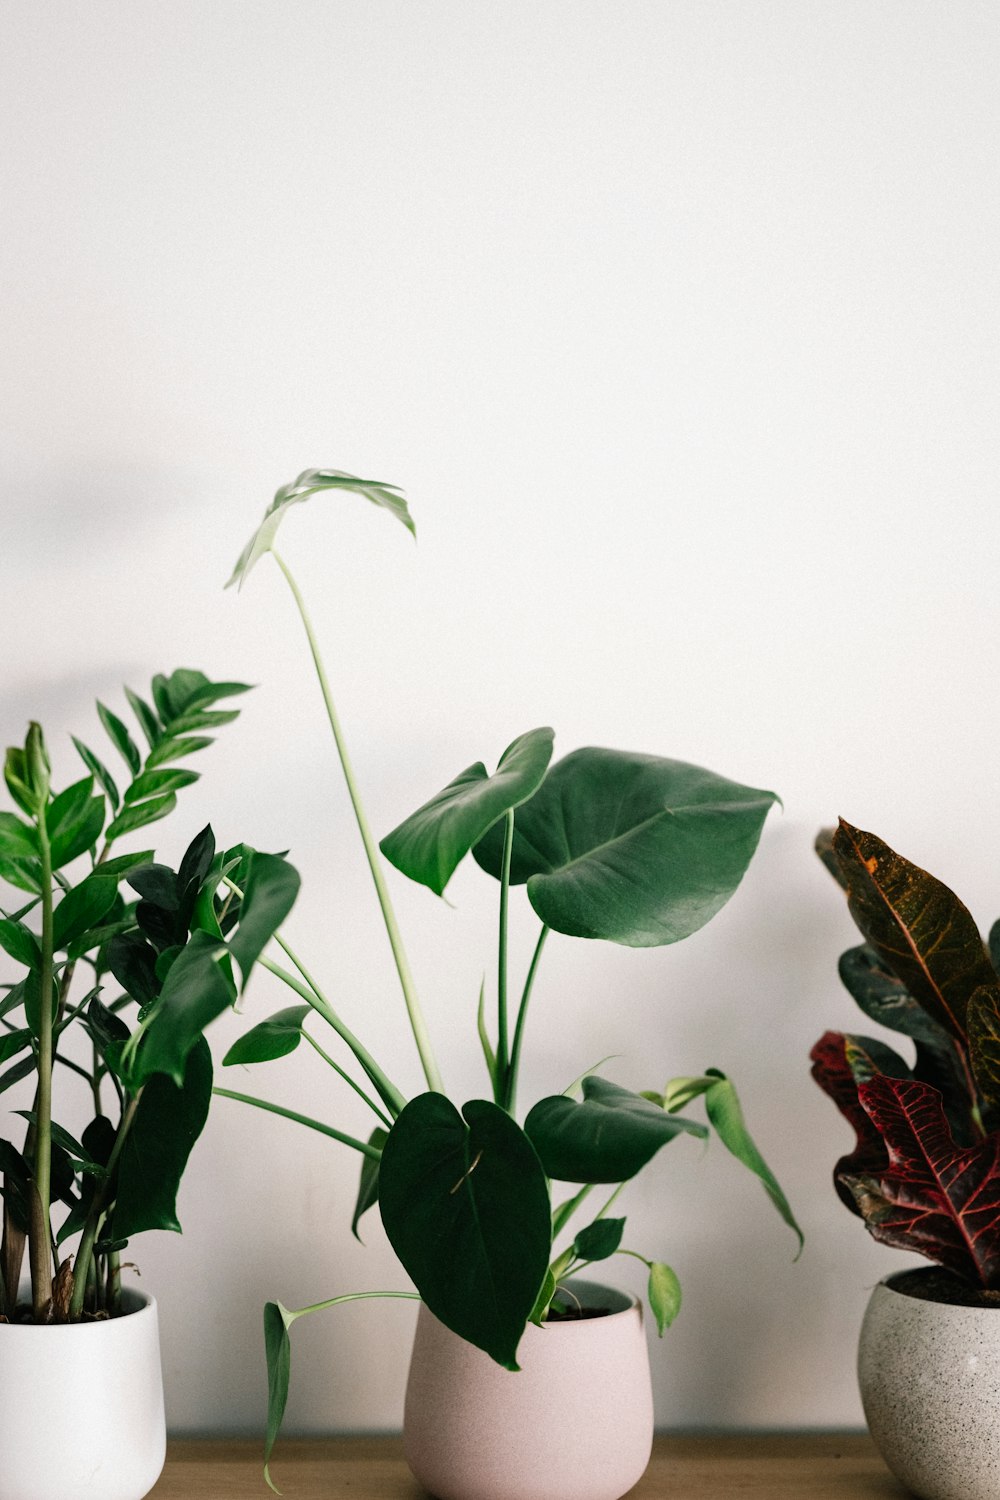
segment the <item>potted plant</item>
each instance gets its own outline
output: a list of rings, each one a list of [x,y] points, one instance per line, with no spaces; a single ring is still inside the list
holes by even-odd
[[[869,1427],[891,1470],[923,1500],[993,1500],[1000,1466],[1000,1422],[995,1395],[1000,1385],[1000,986],[995,965],[1000,957],[1000,923],[986,946],[969,911],[948,887],[868,833],[841,821],[837,830],[820,835],[817,849],[847,894],[849,909],[865,940],[840,958],[840,977],[867,1018],[908,1038],[915,1046],[909,1062],[883,1041],[865,1036],[827,1032],[812,1049],[813,1075],[853,1125],[856,1147],[837,1162],[833,1178],[839,1195],[877,1241],[926,1257],[936,1265],[893,1274],[875,1288],[863,1322],[859,1359],[861,1392]]]
[[[100,703],[97,711],[129,774],[124,792],[87,744],[74,740],[88,774],[56,793],[42,728],[33,722],[23,746],[7,751],[4,779],[15,808],[0,812],[0,877],[18,896],[0,915],[0,945],[18,976],[0,990],[0,1093],[27,1079],[35,1085],[23,1140],[0,1139],[4,1225],[0,1255],[0,1500],[140,1500],[156,1482],[164,1457],[164,1415],[155,1300],[122,1285],[122,1255],[133,1236],[152,1228],[180,1230],[175,1203],[179,1183],[210,1106],[213,1068],[203,1029],[236,996],[231,954],[245,976],[271,931],[266,914],[250,912],[224,944],[215,894],[223,875],[241,873],[258,857],[241,848],[217,855],[211,827],[192,840],[176,871],[154,861],[152,849],[118,853],[119,840],[172,812],[179,792],[199,775],[180,763],[212,743],[206,733],[238,716],[213,705],[246,690],[240,683],[212,683],[200,672],[181,670],[152,680],[152,703],[127,693],[149,748],[143,755],[124,722]],[[66,1125],[80,1116],[81,1097],[87,1101],[87,1125],[74,1135]],[[21,1282],[25,1250],[31,1279]]]
[[[759,1178],[787,1224],[799,1232],[784,1195],[748,1134],[732,1081],[715,1069],[639,1095],[589,1071],[571,1087],[537,1101],[518,1124],[516,1098],[527,1019],[544,947],[552,932],[642,947],[674,943],[703,927],[732,895],[745,872],[775,796],[681,762],[615,750],[580,749],[552,764],[553,734],[547,727],[523,733],[504,750],[492,775],[480,761],[468,767],[377,845],[368,823],[316,640],[300,591],[273,543],[287,509],[313,495],[354,491],[414,529],[399,489],[332,470],[311,470],[279,491],[230,580],[242,584],[260,557],[270,551],[291,589],[304,625],[428,1087],[409,1102],[332,1005],[310,971],[279,934],[291,968],[262,960],[302,1001],[252,1028],[225,1056],[226,1065],[266,1062],[308,1039],[370,1105],[375,1125],[368,1140],[353,1139],[318,1121],[303,1121],[354,1148],[363,1158],[353,1229],[376,1202],[391,1243],[417,1293],[347,1293],[293,1312],[274,1301],[264,1310],[270,1396],[265,1461],[269,1461],[289,1390],[290,1325],[304,1314],[364,1296],[418,1296],[421,1302],[406,1402],[404,1445],[415,1475],[441,1500],[614,1499],[637,1482],[649,1458],[653,1412],[640,1306],[630,1297],[573,1276],[615,1254],[633,1255],[648,1266],[648,1301],[661,1335],[679,1309],[680,1285],[671,1267],[623,1246],[625,1218],[611,1214],[621,1192],[663,1146],[681,1134],[705,1138],[707,1127],[677,1112],[700,1098],[721,1141]],[[490,1023],[484,984],[477,1013],[488,1097],[453,1103],[444,1087],[396,920],[381,858],[440,896],[468,853],[498,884],[498,946]],[[508,968],[508,919],[517,885],[540,922],[534,954],[516,1001]],[[315,1015],[332,1028],[356,1063],[355,1075],[329,1057],[306,1026]],[[262,900],[272,872],[261,868],[234,897]],[[240,1092],[218,1092],[302,1120],[296,1113]],[[570,1225],[603,1186],[596,1212],[580,1228]]]

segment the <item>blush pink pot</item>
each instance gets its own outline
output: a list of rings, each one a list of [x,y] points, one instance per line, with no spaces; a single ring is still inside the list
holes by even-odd
[[[438,1500],[618,1500],[639,1481],[650,1459],[653,1431],[653,1409],[648,1355],[640,1303],[623,1293],[588,1282],[573,1281],[572,1289],[585,1305],[611,1307],[608,1316],[526,1329],[518,1349],[519,1372],[509,1372],[447,1329],[421,1304],[405,1401],[404,1452],[416,1479]]]

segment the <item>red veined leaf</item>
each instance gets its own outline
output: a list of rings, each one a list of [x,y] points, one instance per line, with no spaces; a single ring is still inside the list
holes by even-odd
[[[860,1102],[857,1081],[847,1053],[848,1039],[842,1034],[828,1030],[811,1050],[812,1077],[834,1102],[854,1129],[857,1138],[854,1151],[842,1157],[834,1168],[834,1184],[840,1198],[851,1211],[860,1216],[861,1211],[852,1192],[842,1179],[846,1176],[870,1175],[881,1172],[890,1163],[886,1147],[870,1117]]]

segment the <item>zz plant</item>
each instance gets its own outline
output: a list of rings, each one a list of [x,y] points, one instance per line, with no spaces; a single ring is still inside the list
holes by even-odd
[[[812,1050],[813,1076],[855,1129],[856,1146],[836,1163],[834,1179],[838,1195],[878,1242],[922,1255],[948,1270],[973,1294],[1000,1291],[1000,940],[1000,923],[995,924],[985,945],[969,910],[947,886],[891,849],[881,839],[842,820],[836,830],[819,835],[817,850],[845,891],[851,913],[865,941],[842,955],[839,976],[866,1017],[914,1043],[914,1060],[907,1061],[885,1042],[863,1035],[827,1031]]]
[[[239,710],[214,706],[247,690],[240,683],[213,683],[202,673],[184,669],[152,680],[151,703],[125,690],[148,748],[143,754],[123,720],[98,703],[99,716],[128,773],[123,793],[105,764],[81,740],[73,740],[88,774],[56,793],[42,727],[32,722],[23,746],[7,751],[4,777],[16,810],[0,812],[0,878],[22,898],[0,916],[0,946],[19,974],[0,991],[0,1092],[31,1078],[35,1089],[22,1145],[0,1138],[4,1214],[0,1277],[0,1321],[72,1322],[121,1312],[121,1255],[133,1235],[152,1228],[180,1230],[175,1208],[178,1185],[209,1108],[214,1070],[203,1028],[236,998],[233,956],[244,977],[273,930],[267,911],[227,912],[228,886],[215,896],[225,876],[244,877],[256,858],[267,869],[269,858],[241,848],[218,855],[210,826],[193,839],[176,871],[154,860],[152,848],[118,854],[119,840],[172,813],[179,792],[199,777],[180,763],[213,743],[207,733],[237,718]],[[276,922],[294,900],[295,877],[280,863]],[[89,1121],[77,1137],[60,1121],[81,1111],[71,1083],[89,1105]],[[30,1310],[17,1302],[26,1244],[31,1278]],[[57,1074],[68,1086],[54,1099]]]
[[[625,1219],[610,1213],[621,1192],[664,1145],[682,1134],[705,1139],[708,1127],[677,1112],[701,1097],[720,1140],[758,1177],[786,1222],[801,1236],[785,1197],[747,1131],[732,1081],[715,1069],[639,1095],[590,1072],[567,1089],[535,1102],[521,1126],[515,1112],[526,1025],[544,948],[552,932],[640,947],[674,943],[703,928],[733,894],[748,866],[775,796],[679,761],[606,749],[579,749],[552,764],[553,732],[543,727],[521,735],[504,751],[492,775],[480,761],[464,770],[377,845],[368,824],[315,636],[301,593],[273,541],[288,508],[314,495],[353,491],[415,530],[405,500],[395,487],[330,470],[311,470],[279,492],[229,580],[240,584],[268,551],[287,581],[304,624],[339,757],[382,913],[427,1090],[408,1101],[336,1011],[312,974],[279,936],[292,970],[264,958],[261,962],[295,991],[302,1003],[280,1011],[245,1034],[224,1058],[227,1065],[263,1062],[291,1052],[304,1037],[366,1101],[376,1119],[369,1139],[360,1140],[253,1096],[220,1089],[220,1093],[301,1121],[354,1148],[363,1160],[352,1229],[376,1202],[391,1244],[421,1297],[445,1325],[513,1372],[525,1324],[565,1314],[573,1295],[563,1287],[572,1272],[617,1253],[635,1256],[649,1267],[648,1298],[661,1335],[678,1310],[681,1290],[673,1269],[623,1246]],[[485,989],[480,992],[478,1024],[489,1097],[454,1103],[446,1094],[394,912],[381,858],[440,897],[467,854],[498,884],[498,939],[490,1024]],[[266,1463],[279,1429],[288,1391],[291,1323],[304,1314],[363,1296],[412,1296],[407,1293],[349,1293],[293,1312],[274,1301],[264,1309],[269,1392]],[[535,951],[518,994],[507,968],[511,891],[520,885],[539,924]],[[328,1024],[352,1054],[360,1079],[329,1057],[307,1026],[314,1016]],[[591,1221],[574,1230],[569,1223],[601,1186],[605,1197]],[[251,870],[245,898],[258,899],[258,880],[273,870]]]

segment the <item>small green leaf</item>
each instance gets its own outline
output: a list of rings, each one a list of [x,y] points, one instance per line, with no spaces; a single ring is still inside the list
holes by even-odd
[[[150,706],[127,686],[124,690],[127,699],[141,727],[150,749],[155,749],[161,737],[161,728],[156,715]]]
[[[286,1008],[257,1025],[235,1042],[223,1058],[223,1066],[258,1063],[273,1060],[289,1054],[297,1048],[301,1039],[304,1021],[311,1012],[311,1006],[301,1005]]]
[[[650,1266],[647,1293],[650,1306],[657,1324],[658,1331],[660,1338],[675,1319],[680,1309],[682,1297],[680,1283],[675,1273],[670,1266],[664,1263],[652,1262]]]
[[[704,1126],[679,1116],[669,1115],[650,1101],[592,1074],[583,1081],[584,1100],[580,1103],[563,1095],[546,1097],[534,1106],[526,1119],[525,1130],[537,1150],[547,1177],[582,1183],[618,1183],[632,1178],[662,1146],[684,1132],[704,1139],[708,1132]]]
[[[39,861],[0,859],[0,878],[16,888],[34,895],[41,894],[41,869]]]
[[[187,770],[173,768],[144,771],[126,790],[124,800],[127,807],[170,792],[174,792],[192,784],[199,779],[199,773]]]
[[[147,770],[152,770],[162,765],[188,756],[210,746],[214,741],[211,737],[203,736],[164,739],[147,757]]]
[[[0,1093],[5,1091],[35,1071],[37,1064],[33,1053],[27,1057],[22,1059],[0,1076]]]
[[[54,910],[53,921],[53,945],[56,950],[64,950],[95,926],[111,907],[117,893],[117,880],[100,873],[90,876],[66,893]]]
[[[0,919],[0,946],[19,963],[35,971],[41,969],[41,951],[37,939],[33,933],[21,923],[7,919]]]
[[[22,1028],[13,1031],[0,1033],[0,1064],[6,1063],[31,1043],[32,1035],[30,1030]]]
[[[73,743],[85,765],[101,786],[107,796],[113,812],[117,811],[121,800],[117,785],[107,768],[87,745],[75,736],[71,736]]]
[[[369,1156],[363,1156],[360,1174],[359,1188],[351,1225],[352,1233],[361,1242],[358,1227],[361,1219],[366,1212],[378,1202],[379,1176],[380,1163]],[[369,1144],[375,1146],[380,1150],[384,1147],[388,1133],[381,1127],[376,1127],[369,1138]]]
[[[94,847],[103,827],[105,810],[104,797],[92,795],[94,777],[88,776],[55,797],[45,810],[46,825],[50,840],[53,869],[59,869]]]
[[[267,1302],[264,1311],[264,1332],[268,1379],[268,1405],[265,1447],[265,1477],[270,1488],[276,1493],[281,1494],[271,1480],[268,1467],[274,1446],[279,1434],[287,1402],[290,1372],[290,1359],[291,1349],[288,1330],[295,1317],[279,1302]]]
[[[229,944],[230,950],[239,965],[242,976],[241,990],[245,989],[254,963],[292,908],[300,887],[300,877],[294,867],[281,857],[255,851],[250,860],[243,900],[241,904],[239,925]]]
[[[477,1030],[483,1054],[491,1084],[495,1093],[497,1082],[497,1072],[496,1055],[488,1034],[485,1015],[485,978],[481,983],[477,1013]]]
[[[131,871],[151,862],[155,851],[150,849],[136,851],[104,860],[96,867],[94,873],[107,877],[113,876],[117,880]]]
[[[278,490],[261,523],[242,552],[226,587],[236,583],[241,587],[258,560],[270,550],[281,522],[290,506],[304,501],[312,495],[321,491],[347,490],[360,495],[374,505],[388,510],[415,536],[415,528],[404,498],[398,487],[377,481],[364,480],[335,469],[312,469],[301,472],[297,479]]]
[[[6,753],[4,768],[4,775],[6,783],[13,799],[23,812],[34,818],[40,807],[39,800],[30,783],[29,774],[25,752],[17,747],[9,747]]]
[[[108,827],[107,836],[109,840],[118,838],[129,832],[166,816],[171,813],[176,805],[176,797],[173,792],[144,802],[124,808]]]
[[[39,854],[36,829],[32,826],[26,823],[14,814],[7,812],[0,812],[0,859],[25,860],[37,860]]]
[[[578,1233],[574,1239],[573,1250],[576,1257],[591,1262],[603,1260],[614,1254],[620,1246],[626,1220],[622,1218],[615,1219],[597,1219]]]
[[[186,736],[201,729],[215,729],[235,721],[239,716],[239,710],[216,711],[212,710],[198,710],[185,715],[173,722],[171,729],[175,734]]]
[[[753,1141],[746,1127],[737,1093],[730,1079],[716,1070],[707,1070],[716,1079],[705,1094],[706,1110],[709,1119],[720,1139],[729,1151],[759,1179],[783,1220],[797,1236],[800,1254],[804,1243],[804,1237],[781,1188]]]
[[[236,996],[219,963],[226,951],[224,945],[209,934],[197,931],[172,964],[135,1059],[134,1078],[135,1083],[160,1072],[172,1078],[179,1087],[183,1087],[187,1057],[208,1024],[230,1006]]]
[[[110,739],[126,763],[133,776],[139,773],[141,765],[141,757],[140,752],[123,722],[99,701],[96,704],[99,717]]]

